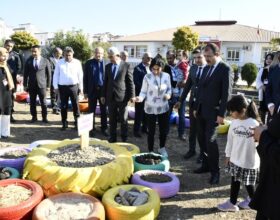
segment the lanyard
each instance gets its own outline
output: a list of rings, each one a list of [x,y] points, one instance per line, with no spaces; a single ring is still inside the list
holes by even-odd
[[[156,84],[158,87],[158,98],[160,93],[161,87],[161,78],[162,74],[160,72],[159,79],[160,77],[160,81],[159,85],[158,82],[156,78],[156,77],[155,75],[155,80]]]

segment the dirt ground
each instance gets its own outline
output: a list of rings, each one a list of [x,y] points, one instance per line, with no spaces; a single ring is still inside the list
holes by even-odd
[[[216,205],[225,201],[229,196],[229,191],[230,177],[221,168],[221,177],[219,186],[212,186],[208,185],[209,174],[193,174],[192,171],[200,166],[196,163],[196,156],[186,161],[182,157],[186,152],[188,148],[188,143],[177,139],[177,128],[175,124],[171,129],[167,143],[167,152],[168,150],[171,166],[170,171],[174,172],[179,177],[181,185],[179,193],[175,197],[168,199],[161,200],[161,209],[157,220],[174,220],[197,219],[255,219],[255,211],[247,211],[243,210],[236,213],[224,213],[217,210]],[[31,117],[29,111],[29,104],[17,103],[15,106],[15,112],[14,116],[17,122],[11,126],[11,137],[7,140],[0,139],[0,147],[17,146],[27,146],[33,141],[45,139],[57,140],[70,139],[78,137],[78,133],[74,129],[72,112],[68,112],[69,124],[69,129],[65,131],[61,131],[60,115],[53,115],[50,109],[48,117],[50,124],[42,124],[40,114],[38,114],[39,121],[33,124],[29,123]],[[142,152],[146,151],[147,147],[146,135],[143,135],[142,138],[134,138],[132,131],[133,120],[129,120],[129,133],[128,142],[135,144],[140,147]],[[223,168],[224,151],[226,140],[226,135],[219,135],[218,140],[220,151],[220,164]],[[99,119],[97,119],[97,125],[96,138],[104,139],[99,128]],[[246,191],[241,189],[239,200],[247,196]],[[158,147],[158,140],[156,140],[155,147]],[[40,107],[38,106],[36,111],[40,112]]]

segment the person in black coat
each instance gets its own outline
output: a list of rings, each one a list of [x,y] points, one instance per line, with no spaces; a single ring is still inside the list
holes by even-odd
[[[152,57],[150,53],[146,52],[148,53],[144,53],[142,58],[142,62],[134,68],[133,75],[133,79],[135,87],[135,96],[139,96],[141,89],[144,77],[147,73],[151,72],[149,66],[150,66]],[[144,102],[140,102],[142,103],[135,103],[135,109],[134,128],[134,136],[137,137],[141,137],[140,131],[141,123],[142,125],[142,132],[147,132],[146,123],[146,118],[144,110]]]
[[[51,80],[51,69],[49,61],[41,56],[41,49],[39,45],[36,45],[31,47],[32,55],[26,62],[24,73],[24,89],[29,92],[30,98],[30,111],[32,116],[31,123],[37,122],[36,99],[38,94],[39,98],[42,110],[42,120],[44,123],[48,123],[47,116],[46,92],[50,86]]]
[[[267,129],[263,126],[258,127],[254,129],[254,134],[255,140],[259,142],[257,149],[261,160],[260,167],[260,174],[259,183],[253,198],[249,204],[251,208],[257,210],[257,214],[256,219],[259,220],[280,220],[280,210],[279,206],[280,202],[280,131],[280,113],[277,113],[274,117],[268,124]]]

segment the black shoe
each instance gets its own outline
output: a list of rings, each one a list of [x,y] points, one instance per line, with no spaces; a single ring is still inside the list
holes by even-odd
[[[219,184],[220,174],[218,173],[213,173],[212,172],[211,177],[209,181],[210,184],[212,185]]]
[[[60,114],[60,110],[55,108],[53,110],[53,114],[59,115]]]
[[[31,121],[30,122],[30,123],[34,123],[38,121],[37,117],[32,117]]]
[[[44,123],[49,123],[48,119],[46,118],[45,118],[41,121]]]
[[[142,137],[140,133],[138,132],[134,132],[134,137],[141,138]]]
[[[116,138],[110,137],[108,140],[109,143],[115,143],[117,141]]]
[[[179,135],[178,138],[183,141],[186,141],[186,136],[184,135]]]
[[[107,129],[103,129],[105,130],[102,130],[102,134],[106,137],[110,136],[109,135],[107,131]]]
[[[94,131],[92,130],[90,130],[89,135],[90,137],[94,137]]]
[[[65,130],[68,128],[68,122],[66,121],[64,122],[62,122],[62,128],[60,129]]]
[[[195,151],[189,151],[184,155],[184,159],[186,159],[186,160],[194,156],[196,153]]]
[[[1,136],[1,139],[8,139],[8,136]]]
[[[193,171],[195,174],[200,174],[210,172],[209,169],[210,168],[205,167],[201,167]]]
[[[200,164],[202,163],[203,159],[202,155],[199,155],[196,160],[197,163]]]
[[[10,116],[10,121],[11,123],[15,123],[16,121],[13,116]]]
[[[74,130],[78,130],[77,120],[76,122],[75,120],[74,125]]]

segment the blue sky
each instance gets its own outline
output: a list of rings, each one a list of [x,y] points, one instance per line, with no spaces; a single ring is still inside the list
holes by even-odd
[[[8,25],[16,26],[22,23],[31,23],[35,25],[42,31],[50,31],[54,32],[60,29],[70,30],[74,27],[88,33],[110,32],[114,34],[120,34],[127,35],[148,32],[185,25],[192,24],[197,20],[235,20],[240,24],[263,28],[280,32],[280,22],[276,19],[280,9],[280,0],[271,0],[267,1],[261,0],[161,0],[120,0],[116,1],[110,0],[77,0],[13,0],[14,1],[3,0],[1,3],[1,11],[0,15]]]

